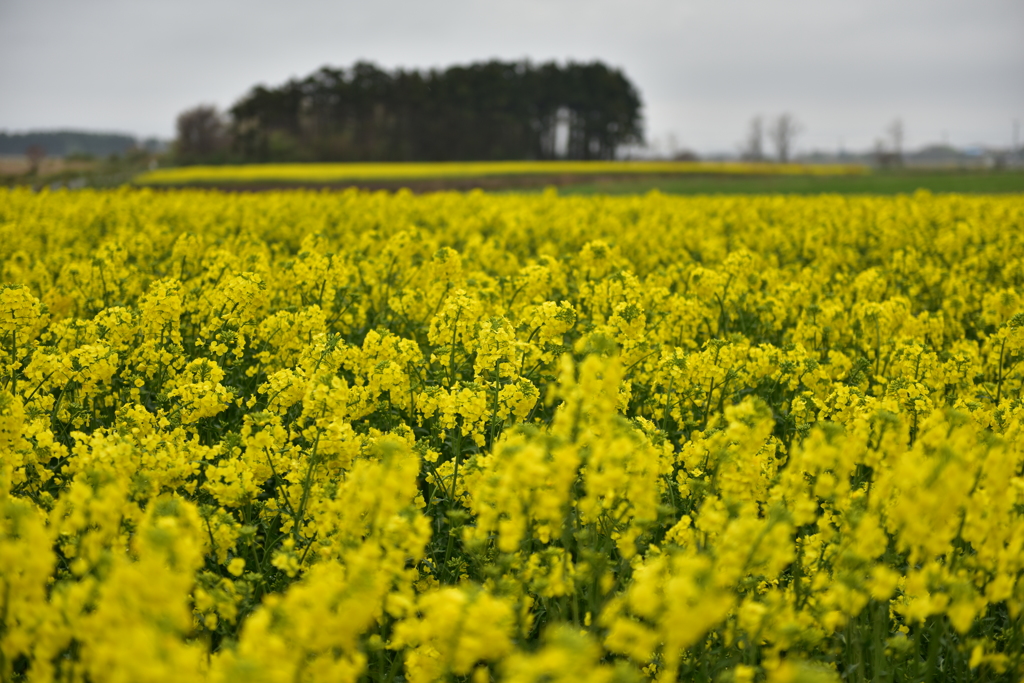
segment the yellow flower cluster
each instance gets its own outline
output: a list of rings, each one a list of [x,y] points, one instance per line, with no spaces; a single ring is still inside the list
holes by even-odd
[[[1024,661],[1024,198],[919,195],[895,197],[571,198],[469,194],[270,193],[257,195],[129,190],[65,193],[0,192],[0,681],[644,681],[1022,680]]]
[[[494,162],[293,163],[203,166],[190,166],[150,170],[137,176],[133,182],[145,186],[159,186],[189,184],[276,183],[327,183],[359,180],[374,181],[449,178],[476,178],[490,176],[570,175],[710,174],[715,175],[803,175],[818,176],[865,175],[869,170],[863,165],[823,164],[784,164],[732,162],[640,161],[501,161]]]

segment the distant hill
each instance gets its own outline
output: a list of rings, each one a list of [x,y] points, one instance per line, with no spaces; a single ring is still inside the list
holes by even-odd
[[[139,140],[129,135],[113,133],[96,133],[80,131],[31,131],[26,133],[14,133],[0,132],[0,155],[23,155],[29,147],[37,145],[44,150],[47,156],[66,156],[74,154],[86,154],[98,157],[105,157],[111,155],[121,155],[134,148],[142,148],[152,151],[161,151],[166,145],[157,139]]]

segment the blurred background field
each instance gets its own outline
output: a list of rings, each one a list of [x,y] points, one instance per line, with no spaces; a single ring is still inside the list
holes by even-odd
[[[214,184],[229,183],[323,183],[388,180],[411,181],[429,179],[462,179],[466,178],[554,176],[573,177],[614,176],[761,175],[864,175],[868,169],[857,165],[760,164],[736,162],[711,163],[676,161],[476,161],[478,162],[402,163],[255,164],[250,165],[194,166],[154,170],[143,174],[134,182],[144,185]]]
[[[160,187],[202,187],[241,191],[296,188],[390,190],[409,189],[415,192],[479,189],[496,192],[535,192],[552,186],[562,194],[643,194],[655,190],[668,194],[809,194],[828,193],[851,194],[899,194],[925,190],[933,192],[998,193],[1024,192],[1024,169],[918,168],[873,169],[864,165],[686,162],[548,162],[420,164],[303,164],[168,168],[144,172],[133,180],[136,185]]]
[[[1024,193],[1024,171],[1015,170],[917,169],[878,170],[859,175],[761,175],[711,176],[703,175],[605,180],[575,183],[559,188],[560,194],[640,194],[655,190],[668,194],[816,194],[822,193],[853,194],[902,194],[925,190],[935,193]]]
[[[552,186],[564,195],[619,194],[643,194],[654,190],[667,194],[901,194],[924,190],[936,193],[1024,193],[1024,170],[1015,168],[990,168],[966,166],[875,168],[865,165],[759,164],[732,162],[527,162],[419,164],[303,164],[200,167],[194,166],[163,167],[168,157],[138,149],[125,155],[45,157],[34,164],[27,156],[0,156],[0,186],[28,186],[53,190],[92,187],[143,186],[166,188],[197,187],[235,191],[258,191],[289,188],[337,190],[352,188],[391,191],[407,189],[417,193],[437,191],[539,192]]]

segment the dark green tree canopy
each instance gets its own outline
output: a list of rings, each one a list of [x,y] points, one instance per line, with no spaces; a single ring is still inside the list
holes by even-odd
[[[347,69],[325,67],[301,80],[292,80],[276,88],[256,86],[230,109],[231,147],[238,158],[255,161],[413,161],[546,159],[612,159],[621,145],[642,142],[641,100],[635,87],[622,72],[598,62],[569,64],[492,61],[429,71],[386,71],[363,61]]]

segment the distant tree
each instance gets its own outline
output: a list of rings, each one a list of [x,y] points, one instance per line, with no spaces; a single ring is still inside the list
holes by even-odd
[[[783,113],[777,117],[768,130],[768,136],[774,146],[777,158],[780,163],[787,163],[791,155],[795,139],[802,131],[802,126],[791,113]]]
[[[904,162],[903,150],[904,130],[901,118],[895,118],[885,129],[885,138],[876,138],[874,156],[876,165],[883,168],[892,168],[901,167]]]
[[[614,159],[618,145],[639,140],[641,136],[640,101],[638,93],[622,73],[597,62],[589,64],[579,64],[571,63],[564,68],[559,79],[562,84],[561,93],[570,112],[569,146],[567,156],[574,159]]]
[[[700,156],[695,151],[687,149],[679,149],[671,157],[672,160],[686,162],[695,162],[700,160]]]
[[[764,161],[764,146],[763,144],[764,136],[763,124],[761,116],[756,116],[751,119],[749,126],[747,138],[744,143],[741,149],[741,155],[744,160],[753,161]]]
[[[207,105],[200,105],[182,112],[177,118],[177,137],[175,143],[175,152],[180,160],[190,162],[214,160],[228,148],[228,130],[227,123],[215,107]]]
[[[46,155],[46,151],[41,145],[33,144],[28,147],[25,151],[25,155],[29,163],[29,173],[32,175],[38,175],[41,163]]]
[[[492,61],[428,71],[386,71],[362,61],[347,69],[325,67],[301,80],[294,79],[276,88],[256,87],[231,108],[231,136],[235,154],[249,160],[380,161],[398,160],[543,159],[560,155],[576,159],[612,159],[620,146],[642,141],[641,101],[638,93],[622,72],[599,63],[540,64]],[[565,150],[555,150],[556,131],[567,132]]]

